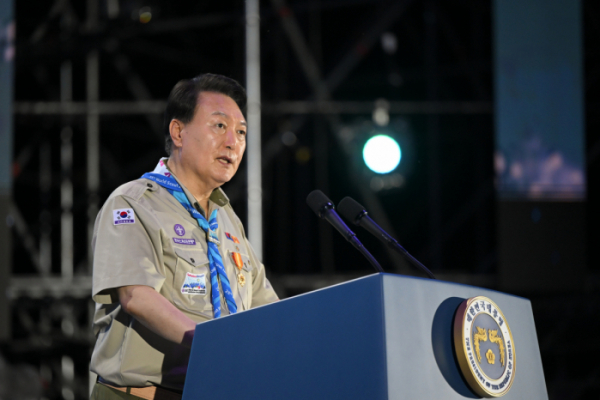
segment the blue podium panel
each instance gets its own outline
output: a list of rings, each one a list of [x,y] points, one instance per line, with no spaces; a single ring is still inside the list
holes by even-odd
[[[381,280],[374,276],[370,279],[354,281],[302,295],[198,325],[196,329],[184,393],[184,399],[311,399],[387,399],[387,391]],[[215,343],[209,347],[199,346],[204,343]]]
[[[183,399],[232,399],[239,398],[262,399],[455,399],[478,398],[465,383],[453,353],[452,330],[454,315],[460,303],[468,297],[485,296],[493,300],[503,312],[512,331],[515,351],[515,381],[504,399],[548,399],[530,303],[525,299],[471,286],[386,274],[377,274],[197,325],[187,376]]]

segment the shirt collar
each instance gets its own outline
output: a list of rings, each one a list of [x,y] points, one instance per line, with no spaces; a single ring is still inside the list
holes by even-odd
[[[153,173],[175,178],[180,185],[183,189],[185,194],[196,209],[204,211],[195,198],[187,188],[177,178],[173,172],[167,167],[168,156],[160,159],[158,163],[153,172]],[[216,203],[215,204],[220,207],[223,207],[229,204],[229,199],[221,188],[216,188],[211,194],[209,198],[209,208],[211,208],[210,202]]]

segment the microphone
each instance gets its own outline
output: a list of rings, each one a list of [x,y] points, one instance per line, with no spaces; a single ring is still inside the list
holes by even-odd
[[[378,272],[384,272],[383,268],[380,265],[356,237],[355,233],[350,230],[337,213],[333,204],[320,190],[313,190],[307,197],[306,202],[309,207],[318,217],[326,220],[347,240],[358,250],[363,254]]]
[[[347,220],[352,221],[355,225],[363,227],[365,229],[381,241],[401,254],[412,264],[423,271],[430,279],[436,279],[432,272],[411,255],[392,237],[374,222],[368,215],[368,213],[363,206],[350,197],[346,197],[341,200],[338,206],[340,212]]]

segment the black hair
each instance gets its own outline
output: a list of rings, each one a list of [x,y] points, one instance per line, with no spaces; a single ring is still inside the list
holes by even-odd
[[[173,119],[177,119],[186,124],[193,120],[199,94],[203,92],[216,92],[227,96],[234,100],[242,112],[245,112],[247,98],[245,89],[235,80],[222,75],[205,73],[197,76],[191,79],[185,79],[180,81],[174,86],[169,95],[165,112],[164,124],[163,128],[165,135],[165,149],[168,155],[171,155],[172,141],[169,129],[170,124]]]

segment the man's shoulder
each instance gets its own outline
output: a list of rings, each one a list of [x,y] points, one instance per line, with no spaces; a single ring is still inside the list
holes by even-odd
[[[142,196],[147,192],[153,192],[157,190],[158,186],[147,179],[139,178],[140,179],[133,180],[123,184],[117,188],[112,192],[107,200],[113,199],[117,197],[123,197],[135,201],[139,201]]]
[[[153,196],[153,192],[160,192],[159,186],[149,180],[140,178],[123,184],[116,188],[108,197],[104,202],[102,207],[99,211],[96,222],[96,226],[103,221],[110,226],[113,217],[111,216],[116,211],[132,212],[138,218],[143,218],[151,209],[155,209],[156,205],[155,201],[148,202],[148,196]]]
[[[220,206],[220,209],[224,211],[228,216],[230,220],[245,237],[245,231],[242,223],[239,217],[234,210],[228,198],[224,192],[221,188],[217,188],[211,197],[211,198],[216,204]]]

